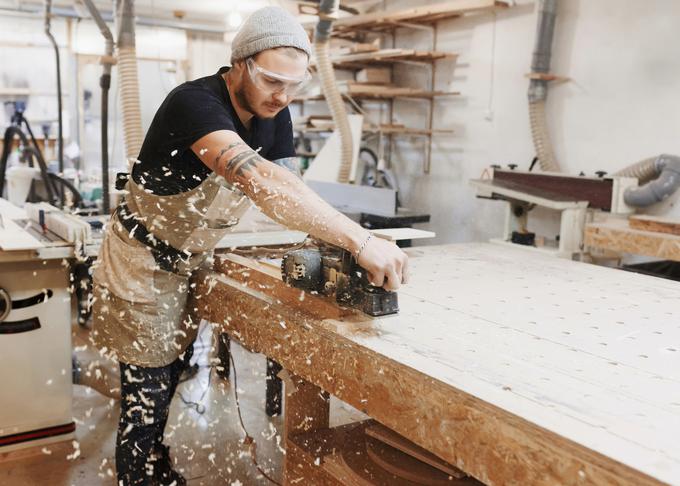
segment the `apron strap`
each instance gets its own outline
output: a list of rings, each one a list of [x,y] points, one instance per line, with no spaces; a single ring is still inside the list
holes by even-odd
[[[157,238],[144,226],[142,222],[131,213],[124,199],[117,208],[117,215],[118,219],[124,228],[129,232],[130,236],[149,248],[157,264],[162,270],[173,273],[178,273],[179,263],[187,264],[192,255],[190,251],[181,251],[171,246],[164,241]]]

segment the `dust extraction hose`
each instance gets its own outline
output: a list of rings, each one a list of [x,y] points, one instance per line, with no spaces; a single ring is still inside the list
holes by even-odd
[[[345,183],[349,182],[353,156],[353,141],[345,104],[336,84],[335,75],[330,57],[330,48],[329,44],[332,28],[332,22],[337,16],[339,8],[339,0],[321,0],[319,7],[319,21],[315,29],[314,44],[317,61],[317,66],[323,91],[334,122],[339,131],[341,143],[341,164],[338,175],[338,182]]]
[[[651,206],[668,198],[680,188],[680,156],[662,154],[657,157],[645,159],[626,168],[616,173],[617,176],[636,177],[642,182],[650,181],[640,187],[626,189],[623,200],[630,206],[640,208]]]
[[[119,0],[119,21],[117,53],[121,106],[123,114],[123,122],[126,156],[128,162],[136,160],[139,154],[143,140],[143,132],[140,105],[138,75],[135,42],[133,0]]]
[[[543,171],[556,172],[560,171],[559,165],[555,158],[546,120],[545,107],[548,91],[548,81],[544,79],[531,79],[528,93],[530,122],[532,138],[540,166]],[[538,4],[538,15],[536,36],[531,68],[532,73],[548,73],[550,69],[551,52],[557,9],[557,0],[540,0]]]

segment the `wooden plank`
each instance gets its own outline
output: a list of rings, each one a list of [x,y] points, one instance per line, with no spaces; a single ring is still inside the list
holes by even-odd
[[[338,19],[333,24],[334,30],[341,32],[386,28],[390,28],[399,23],[431,23],[436,21],[485,10],[493,9],[499,7],[508,7],[507,3],[493,0],[453,0],[433,5],[416,7],[393,11],[381,11]]]
[[[676,483],[680,478],[680,460],[674,443],[680,428],[677,405],[680,401],[680,353],[671,350],[679,332],[673,314],[680,291],[673,282],[543,256],[520,249],[499,249],[491,245],[452,245],[445,247],[423,247],[412,250],[412,283],[399,291],[401,314],[373,321],[373,325],[358,332],[333,333],[305,313],[266,303],[253,292],[244,296],[222,284],[214,286],[210,299],[202,299],[202,314],[265,354],[273,353],[273,358],[295,373],[353,405],[415,443],[488,484],[643,484]],[[285,320],[286,329],[273,324]],[[495,277],[487,278],[492,267]]]
[[[216,246],[216,249],[252,247],[258,246],[287,245],[301,243],[306,239],[307,233],[297,231],[283,230],[281,231],[259,231],[253,232],[249,231],[229,233],[222,238]]]
[[[629,217],[629,225],[631,228],[646,231],[663,233],[680,236],[680,221],[659,217],[644,215],[638,215]]]
[[[354,99],[374,99],[379,100],[384,99],[403,98],[426,99],[443,96],[457,96],[461,93],[457,91],[450,92],[421,90],[413,88],[383,87],[383,91],[378,91],[372,88],[362,89],[361,87],[353,86],[344,91],[341,90],[342,94],[350,95]],[[314,95],[310,96],[303,96],[296,99],[300,101],[307,101],[322,100],[326,98],[322,95]]]
[[[359,69],[373,65],[387,65],[395,63],[408,62],[429,63],[443,59],[455,59],[459,55],[455,53],[436,51],[426,51],[410,49],[383,49],[378,51],[365,53],[349,54],[332,57],[331,60],[335,67],[350,69]]]
[[[549,73],[534,72],[532,73],[528,73],[524,76],[532,80],[555,81],[563,82],[568,81],[571,79],[568,77],[562,76]]]
[[[428,98],[439,96],[449,96],[458,95],[460,92],[429,91],[416,88],[393,86],[388,86],[376,84],[360,83],[353,81],[339,81],[338,86],[341,92],[348,94],[353,97],[386,98],[399,97]]]
[[[429,231],[412,228],[386,228],[384,229],[375,229],[371,230],[371,233],[376,236],[391,241],[395,241],[411,239],[435,238],[436,233]]]
[[[222,254],[215,258],[214,270],[254,290],[265,291],[278,302],[294,309],[303,310],[313,315],[319,319],[338,319],[355,315],[358,316],[357,311],[340,307],[333,297],[312,294],[286,285],[282,282],[280,269],[276,269],[250,259],[233,254]]]
[[[400,435],[378,423],[375,423],[366,428],[366,434],[407,454],[446,473],[454,478],[460,478],[466,476],[460,470],[446,463],[427,451],[400,436]]]
[[[630,228],[626,219],[616,220],[612,219],[606,222],[598,223],[590,223],[585,226],[584,244],[588,247],[654,257],[676,261],[680,261],[680,236],[664,233],[647,231]]]
[[[302,451],[341,484],[345,486],[373,486],[378,485],[401,486],[417,486],[426,484],[432,486],[481,486],[481,483],[469,478],[457,480],[459,471],[451,478],[444,473],[373,438],[369,434],[369,429],[380,426],[374,420],[368,420],[295,436],[290,441],[298,450]]]
[[[451,129],[421,129],[389,124],[374,125],[365,123],[362,128],[362,132],[389,134],[407,136],[424,136],[456,133]],[[300,131],[312,133],[319,133],[332,131],[334,123],[313,122],[315,126],[295,126],[294,129]],[[299,151],[297,155],[301,156],[303,154]]]

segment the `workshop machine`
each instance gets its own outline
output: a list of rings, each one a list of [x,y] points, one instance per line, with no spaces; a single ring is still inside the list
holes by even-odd
[[[522,245],[564,258],[571,258],[585,253],[584,242],[585,225],[600,213],[619,215],[629,215],[635,210],[624,202],[625,189],[638,186],[637,178],[608,175],[604,172],[598,172],[596,177],[574,176],[556,173],[536,172],[515,170],[515,166],[511,164],[510,169],[501,169],[498,165],[484,171],[489,177],[470,180],[470,184],[476,189],[477,197],[505,201],[506,205],[505,223],[502,237],[490,240],[497,243]],[[559,219],[559,233],[555,236],[538,235],[534,228],[529,228],[529,216],[535,208],[542,208],[553,213],[557,212]]]
[[[342,305],[355,308],[371,316],[380,316],[398,313],[398,299],[396,293],[371,285],[368,280],[367,272],[359,266],[353,255],[344,249],[328,245],[318,248],[314,248],[294,250],[287,253],[282,260],[282,277],[287,284],[306,291],[314,291],[326,295],[335,294],[337,302]]]
[[[28,204],[22,209],[4,199],[0,199],[0,354],[3,366],[0,370],[0,382],[3,388],[0,394],[0,454],[24,447],[42,445],[71,438],[75,429],[72,413],[71,279],[70,267],[63,262],[94,255],[97,251],[97,230],[92,231],[90,223],[47,204]]]

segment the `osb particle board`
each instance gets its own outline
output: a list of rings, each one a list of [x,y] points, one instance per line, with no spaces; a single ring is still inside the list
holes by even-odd
[[[629,218],[629,226],[632,228],[648,231],[666,233],[680,236],[680,221],[664,218],[645,215],[637,215]]]
[[[248,307],[245,318],[231,318],[240,336],[259,344],[261,351],[278,353],[277,360],[374,417],[439,456],[488,483],[585,484],[655,484],[655,480],[680,483],[680,452],[676,446],[680,427],[680,328],[677,309],[680,287],[676,283],[498,246],[469,244],[412,249],[411,283],[399,291],[401,314],[374,320],[371,330],[341,336],[321,329],[317,322],[276,308]],[[262,327],[273,312],[287,323],[287,328]],[[211,316],[221,318],[225,313],[216,309]],[[443,435],[432,438],[432,429]]]
[[[627,220],[611,220],[599,223],[591,223],[586,225],[584,237],[584,244],[588,247],[667,259],[676,261],[680,261],[680,236],[653,231],[647,231],[629,227]]]

